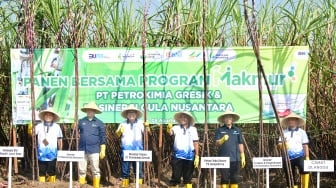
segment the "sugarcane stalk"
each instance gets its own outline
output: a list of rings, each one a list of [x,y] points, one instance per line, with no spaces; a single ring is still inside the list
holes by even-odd
[[[34,9],[33,2],[28,0],[24,0],[23,2],[25,23],[24,21],[25,27],[25,39],[26,43],[25,46],[27,50],[28,48],[29,54],[30,78],[30,87],[31,91],[30,95],[31,105],[31,112],[33,126],[35,122],[35,98],[34,77],[34,71],[33,52],[35,47],[34,40],[34,17],[33,12],[34,14]],[[32,156],[32,179],[35,180],[35,163],[36,161],[37,169],[37,177],[39,174],[39,170],[37,158],[37,152],[36,137],[32,135],[32,150],[34,154]],[[32,127],[33,135],[35,134],[35,126]]]
[[[204,90],[204,102],[205,106],[208,106],[208,94],[207,96],[208,90],[207,69],[206,54],[206,43],[205,38],[206,24],[205,26],[206,20],[206,14],[207,0],[202,0],[202,52],[203,64],[203,68],[204,86],[203,84]],[[203,156],[204,152],[205,145],[206,145],[207,151],[207,156],[210,156],[210,151],[208,135],[208,108],[205,108],[204,115],[205,118],[204,123],[204,128],[203,145],[202,149],[200,157],[201,156]],[[198,188],[200,186],[200,182],[201,170],[199,170],[197,184]],[[206,170],[208,171],[210,181],[210,185],[212,185],[212,178],[211,174],[210,169]]]
[[[147,120],[147,114],[146,87],[146,52],[146,32],[147,14],[148,12],[147,7],[148,9],[147,1],[145,1],[144,11],[143,20],[143,27],[141,39],[142,45],[142,58],[143,84],[143,96],[144,94],[143,102],[144,120],[145,123]],[[150,186],[150,173],[148,161],[144,163],[145,167],[145,175],[147,174],[147,182]],[[147,129],[145,129],[144,134],[144,150],[148,150],[148,133]]]
[[[252,19],[253,23],[251,23],[249,17],[247,9],[247,0],[244,0],[244,7],[245,23],[246,23],[251,40],[254,52],[257,60],[257,64],[258,68],[264,79],[268,94],[269,95],[274,112],[277,112],[275,103],[269,86],[265,72],[263,68],[260,55],[259,44],[258,33],[255,12],[255,4],[254,0],[252,0],[252,10],[253,14],[252,15]],[[286,147],[283,147],[282,149],[284,153],[285,157],[286,165],[288,173],[289,182],[289,186],[292,187],[294,184],[293,176],[292,175],[292,171],[290,163],[287,152]],[[275,113],[275,115],[277,123],[277,128],[280,134],[281,140],[285,140],[284,137],[283,131],[280,125],[280,121],[279,117],[277,113]]]

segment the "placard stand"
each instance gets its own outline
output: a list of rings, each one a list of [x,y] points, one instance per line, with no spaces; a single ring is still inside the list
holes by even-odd
[[[152,151],[148,150],[126,150],[123,152],[124,156],[124,161],[131,161],[136,162],[136,188],[139,188],[139,162],[152,161]]]
[[[228,157],[201,157],[201,168],[213,168],[214,177],[213,182],[213,188],[216,188],[216,169],[219,168],[230,168],[230,158]]]
[[[8,173],[8,188],[11,188],[12,180],[12,175],[11,177],[12,171],[12,158],[15,157],[20,157],[20,158],[24,157],[24,147],[6,147],[0,146],[0,157],[4,157],[9,158]]]
[[[57,154],[57,161],[62,161],[69,162],[69,168],[70,173],[69,182],[69,188],[72,188],[72,177],[73,177],[72,173],[72,169],[73,167],[72,162],[77,162],[86,160],[84,158],[84,151],[73,151],[59,150]]]
[[[334,160],[305,160],[304,163],[304,171],[309,172],[317,172],[317,188],[320,188],[320,172],[334,172]]]
[[[253,160],[253,168],[256,169],[266,169],[266,188],[269,188],[269,169],[272,168],[282,168],[282,158],[280,157],[254,157]]]

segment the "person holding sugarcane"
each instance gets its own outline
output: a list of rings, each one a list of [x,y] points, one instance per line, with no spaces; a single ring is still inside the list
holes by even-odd
[[[96,117],[96,113],[97,114],[103,113],[94,102],[90,102],[84,106],[81,111],[86,113],[86,117],[79,120],[78,125],[79,137],[80,135],[79,142],[79,151],[84,151],[85,155],[85,160],[78,163],[79,171],[79,183],[82,185],[86,183],[87,164],[90,163],[91,171],[93,178],[92,177],[93,183],[93,188],[100,188],[100,175],[99,160],[105,158],[106,142],[105,127],[102,121]]]
[[[220,169],[221,177],[221,188],[238,188],[240,169],[245,167],[246,162],[245,159],[242,132],[238,127],[233,124],[238,121],[240,117],[237,113],[228,110],[221,114],[217,119],[221,126],[216,130],[215,136],[216,144],[218,147],[218,156],[223,157],[230,157],[230,168],[226,169]]]
[[[172,168],[172,175],[169,185],[173,188],[177,188],[181,181],[181,177],[183,177],[183,182],[186,188],[192,188],[192,176],[194,168],[198,168],[199,164],[199,139],[197,130],[194,125],[195,121],[192,115],[188,112],[179,112],[174,115],[175,120],[178,124],[173,126],[170,122],[167,127],[168,134],[174,137],[174,149],[173,158],[171,162]]]
[[[121,164],[122,172],[121,176],[122,178],[121,187],[129,187],[130,171],[130,166],[133,165],[134,174],[136,174],[136,162],[124,161],[124,150],[144,150],[144,134],[143,136],[145,130],[150,133],[149,123],[144,121],[140,119],[142,116],[142,112],[136,108],[132,104],[122,111],[121,116],[126,119],[121,123],[119,125],[116,131],[117,136],[121,138],[121,160],[122,158]],[[138,179],[139,184],[143,184],[143,163],[139,161],[139,181]]]
[[[48,182],[56,182],[56,171],[57,151],[62,149],[62,131],[60,127],[57,123],[60,119],[60,116],[55,112],[54,112],[52,108],[48,108],[48,109],[40,111],[38,115],[40,120],[42,120],[42,122],[35,126],[35,135],[37,135],[37,141],[38,145],[37,149],[38,155],[39,177],[39,182],[46,182],[46,176],[48,176]]]
[[[282,141],[281,136],[279,139],[279,143],[278,145],[281,150],[284,146],[287,150],[288,157],[290,161],[292,176],[294,180],[294,188],[298,188],[298,184],[295,171],[295,167],[299,167],[299,172],[301,175],[301,188],[309,188],[309,173],[304,171],[304,160],[309,160],[309,140],[306,131],[305,131],[299,127],[306,125],[304,119],[292,112],[287,116],[281,120],[280,125],[285,128],[283,132],[285,141]],[[287,186],[289,186],[289,176],[286,163],[285,162],[285,156],[283,156],[284,160],[283,164],[286,176]]]

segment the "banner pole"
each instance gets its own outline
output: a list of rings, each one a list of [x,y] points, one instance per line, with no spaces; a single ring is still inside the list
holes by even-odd
[[[136,161],[136,186],[134,187],[139,188],[139,161]]]
[[[317,188],[320,188],[320,172],[317,172]]]
[[[12,182],[11,184],[12,180],[11,174],[12,172],[12,157],[9,157],[9,161],[8,172],[8,188],[11,188],[11,186]]]
[[[266,168],[266,188],[269,188],[269,168]]]
[[[69,188],[72,188],[72,175],[73,177],[72,171],[73,165],[72,167],[72,162],[71,160],[69,165],[70,165],[69,169],[70,167],[69,171],[70,169],[70,177],[69,184]]]
[[[214,168],[213,173],[213,188],[216,188],[216,168]]]

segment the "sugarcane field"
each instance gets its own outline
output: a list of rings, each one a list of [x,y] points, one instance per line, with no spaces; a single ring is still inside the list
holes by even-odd
[[[0,8],[0,188],[208,188],[336,188],[335,158],[336,152],[336,0],[231,0],[1,0]]]

